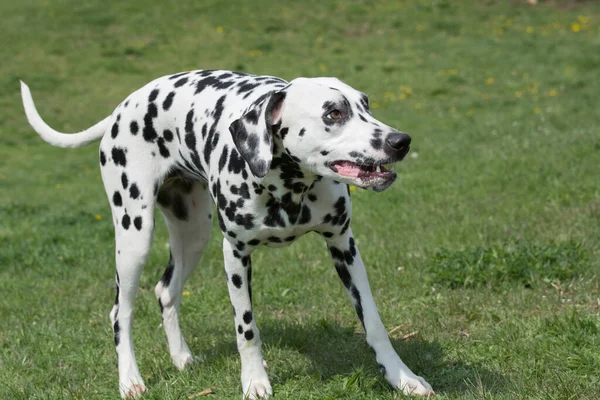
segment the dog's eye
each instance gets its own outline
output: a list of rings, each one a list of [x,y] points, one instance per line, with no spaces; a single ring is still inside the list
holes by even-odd
[[[329,113],[328,113],[326,117],[330,119],[332,119],[337,120],[342,118],[342,113],[338,110],[334,110]]]

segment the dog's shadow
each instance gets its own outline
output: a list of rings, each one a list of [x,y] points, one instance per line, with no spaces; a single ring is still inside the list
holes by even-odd
[[[294,324],[274,319],[260,321],[260,329],[265,359],[270,365],[269,375],[273,384],[280,384],[299,376],[308,374],[322,381],[344,378],[357,372],[380,383],[372,386],[374,390],[382,392],[391,391],[377,365],[372,352],[366,343],[364,333],[355,331],[354,327],[342,326],[335,321],[321,320],[312,324]],[[469,363],[449,358],[439,343],[424,341],[417,335],[405,340],[391,338],[393,346],[403,360],[416,374],[424,377],[433,386],[436,393],[447,395],[451,397],[466,393],[499,393],[507,386],[507,378],[476,363]],[[212,357],[238,357],[233,334],[223,332],[215,346],[204,351],[208,363]],[[284,368],[277,368],[277,364],[285,357],[300,361],[298,366],[290,366],[288,361]]]

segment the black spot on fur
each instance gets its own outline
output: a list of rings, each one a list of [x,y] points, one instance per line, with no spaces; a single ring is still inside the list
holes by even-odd
[[[255,246],[259,244],[260,244],[260,240],[256,239],[253,239],[248,242],[248,245]]]
[[[238,326],[237,330],[239,334],[243,334],[244,331],[242,325],[238,325]]]
[[[121,180],[123,188],[124,189],[126,189],[128,186],[128,178],[125,172],[123,172],[121,176]]]
[[[255,125],[258,123],[258,114],[255,108],[249,111],[249,112],[245,114],[244,118],[249,122]]]
[[[303,205],[301,214],[299,222],[301,224],[306,224],[310,222],[311,220],[311,213],[310,209],[307,205]]]
[[[153,119],[158,116],[158,111],[156,105],[151,102],[148,106],[147,112],[144,117],[144,122],[143,135],[144,139],[148,142],[154,142],[158,136],[158,135],[153,125]]]
[[[244,335],[245,339],[249,341],[253,339],[254,338],[254,334],[252,330],[251,329],[246,331],[245,331]]]
[[[218,165],[218,169],[219,173],[221,173],[226,163],[228,154],[228,147],[229,146],[225,145],[222,150],[219,160]]]
[[[137,134],[139,130],[139,126],[137,122],[136,121],[132,121],[130,124],[130,131],[132,134],[133,135],[137,135]]]
[[[289,130],[286,126],[286,128],[282,128],[279,132],[282,140],[286,138],[284,137],[287,136]]]
[[[236,149],[231,149],[230,157],[229,158],[228,171],[231,173],[235,174],[239,174],[244,168],[246,164],[242,157],[239,154]]]
[[[136,216],[138,217],[135,217],[133,222],[135,227],[138,231],[140,231],[142,227],[142,217],[140,216]]]
[[[131,199],[136,199],[139,197],[140,193],[139,189],[135,183],[133,183],[130,187],[129,191]]]
[[[114,340],[115,346],[118,346],[120,342],[120,327],[118,321],[115,321],[113,325],[114,336]]]
[[[232,282],[236,288],[240,289],[242,285],[242,278],[237,274],[233,274],[231,278]]]
[[[168,149],[165,144],[165,140],[163,137],[159,137],[157,141],[157,143],[159,150],[160,154],[165,158],[168,158],[170,155],[170,153]]]
[[[113,147],[112,151],[111,151],[113,162],[114,160],[115,165],[120,165],[124,167],[126,166],[126,161],[125,150],[122,148],[117,147]]]
[[[163,131],[163,135],[164,139],[168,142],[171,142],[173,139],[173,132],[170,130],[167,129]]]
[[[175,81],[174,87],[178,88],[179,87],[183,86],[184,84],[188,82],[188,78],[186,77],[179,79],[176,83]]]
[[[161,283],[162,281],[163,286],[168,287],[171,281],[174,270],[174,261],[172,255],[172,253],[170,253],[170,257],[166,268],[161,278]]]
[[[304,136],[305,132],[305,128],[302,128],[299,133],[299,135],[300,137]]]
[[[243,320],[246,324],[250,324],[252,322],[253,318],[253,316],[252,311],[246,311],[243,315]]]
[[[100,151],[100,161],[102,166],[104,166],[106,163],[106,157],[104,152],[102,151]]]
[[[352,280],[349,272],[346,266],[342,263],[340,263],[336,262],[335,265],[336,271],[338,274],[344,285],[349,290],[352,284]]]
[[[113,125],[111,129],[111,136],[113,139],[116,138],[119,132],[119,127],[118,125],[119,121],[119,117],[116,122]],[[120,115],[119,116],[120,118]]]
[[[113,195],[113,204],[117,207],[123,206],[122,205],[122,198],[120,192],[116,191],[115,191]]]
[[[169,110],[173,102],[173,99],[175,95],[175,92],[173,91],[169,93],[163,102],[162,106],[165,111]]]
[[[155,90],[152,90],[148,98],[149,103],[150,102],[154,102],[156,99],[159,93],[159,90],[157,89],[153,89]]]
[[[185,75],[187,75],[191,72],[180,72],[182,73],[178,73],[169,77],[169,80],[174,80],[179,78]]]
[[[382,139],[378,138],[373,138],[375,139],[371,139],[370,143],[372,147],[376,150],[381,150],[383,144]]]
[[[131,223],[131,219],[130,219],[129,215],[125,214],[122,219],[122,225],[125,230],[128,230]]]

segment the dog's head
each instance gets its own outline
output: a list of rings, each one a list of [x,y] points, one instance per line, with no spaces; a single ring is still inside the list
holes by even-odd
[[[297,162],[303,170],[341,182],[379,191],[385,190],[396,180],[396,174],[383,166],[403,159],[409,151],[411,139],[407,134],[398,131],[376,120],[370,113],[367,96],[335,78],[299,78],[290,82],[288,86],[271,94],[253,105],[242,117],[231,124],[230,128],[235,144],[255,176],[263,177],[268,173],[273,155],[273,143],[276,139],[287,154]]]

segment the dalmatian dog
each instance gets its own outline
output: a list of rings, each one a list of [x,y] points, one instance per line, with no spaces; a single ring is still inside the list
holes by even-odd
[[[79,147],[101,138],[99,154],[102,178],[110,204],[115,231],[116,280],[117,294],[110,316],[118,358],[120,394],[124,398],[136,397],[146,391],[134,354],[132,335],[133,305],[141,273],[149,252],[153,235],[155,206],[159,207],[165,217],[170,239],[170,260],[155,289],[173,363],[179,370],[192,363],[193,358],[181,332],[178,318],[184,284],[199,261],[210,235],[214,201],[223,240],[224,263],[241,360],[241,380],[244,398],[268,398],[272,392],[262,353],[259,332],[253,313],[251,283],[252,271],[251,254],[259,246],[286,246],[307,232],[318,232],[326,242],[336,270],[366,332],[366,340],[375,353],[377,362],[390,385],[407,394],[433,396],[431,386],[407,367],[394,350],[376,309],[363,263],[350,227],[352,211],[349,184],[382,192],[396,180],[396,174],[383,165],[401,161],[408,153],[411,138],[375,119],[369,110],[367,96],[335,78],[298,78],[288,82],[275,77],[214,70],[197,70],[163,77],[153,81],[130,95],[105,119],[80,133],[66,134],[55,131],[43,121],[36,110],[29,88],[21,81],[22,98],[29,123],[46,142],[59,147]]]

